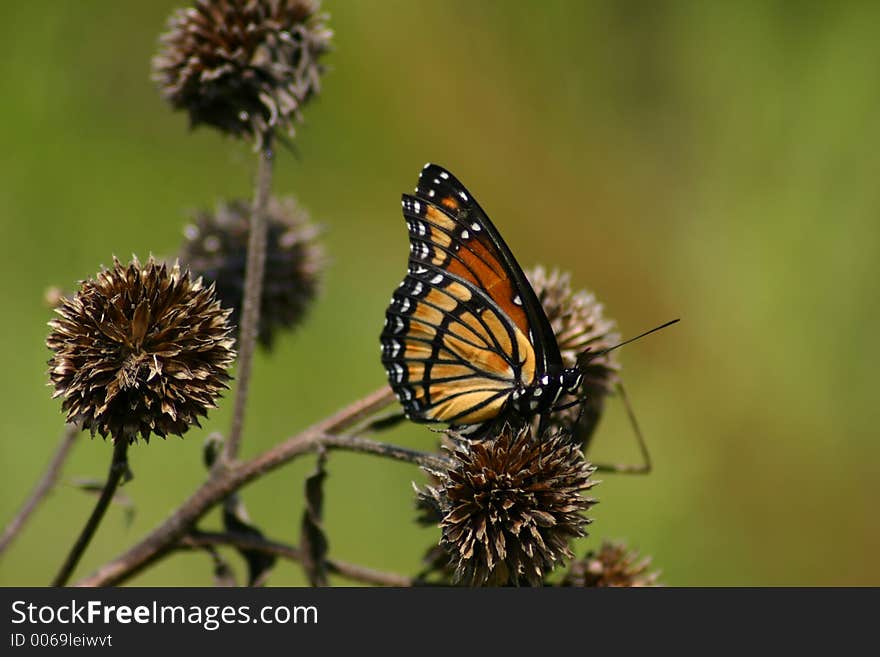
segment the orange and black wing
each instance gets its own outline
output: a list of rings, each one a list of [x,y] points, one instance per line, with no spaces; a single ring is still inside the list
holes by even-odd
[[[410,250],[408,273],[391,300],[381,338],[382,358],[390,383],[411,420],[466,425],[483,423],[498,416],[516,387],[527,386],[561,360],[552,330],[530,285],[491,222],[464,186],[450,173],[434,164],[423,168],[415,194],[402,196],[403,213],[409,230]]]

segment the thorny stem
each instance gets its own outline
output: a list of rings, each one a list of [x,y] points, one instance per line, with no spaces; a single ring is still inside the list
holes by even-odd
[[[94,573],[78,582],[78,586],[104,586],[120,584],[168,553],[183,536],[187,534],[199,519],[219,502],[236,490],[301,455],[313,451],[322,445],[331,449],[344,449],[375,454],[419,464],[429,464],[433,467],[442,467],[444,457],[437,455],[426,455],[355,437],[337,435],[388,405],[393,396],[388,387],[383,387],[326,419],[291,437],[251,460],[240,464],[229,464],[227,468],[218,472],[198,489],[161,525],[125,553],[100,568]]]
[[[302,550],[298,547],[272,541],[251,535],[232,532],[221,533],[207,532],[192,532],[181,539],[177,546],[181,549],[195,549],[220,545],[227,545],[240,549],[260,551],[300,563],[303,557]],[[360,565],[333,559],[326,559],[328,571],[351,580],[382,586],[408,587],[413,586],[413,580],[402,575],[374,570]]]
[[[257,338],[266,259],[267,225],[266,211],[271,191],[273,156],[271,135],[267,135],[261,148],[254,200],[251,213],[242,310],[239,337],[239,353],[235,402],[231,427],[225,446],[224,458],[219,460],[218,464],[229,463],[237,458],[241,441],[253,359]]]
[[[7,548],[22,529],[29,518],[41,501],[53,487],[57,480],[62,467],[81,428],[78,423],[70,423],[65,426],[61,441],[54,454],[45,472],[17,514],[8,524],[0,537],[0,555]]]
[[[92,513],[77,540],[74,544],[60,570],[52,582],[51,586],[64,586],[72,573],[90,542],[112,500],[120,481],[128,472],[127,452],[129,444],[127,437],[120,437],[115,443],[107,480]]]

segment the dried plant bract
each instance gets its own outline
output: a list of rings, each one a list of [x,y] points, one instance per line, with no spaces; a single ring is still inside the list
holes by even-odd
[[[267,210],[267,230],[266,261],[258,326],[258,340],[265,348],[270,348],[278,331],[293,328],[302,320],[318,291],[322,266],[325,260],[323,250],[315,240],[320,230],[310,221],[306,212],[291,198],[277,199],[271,198]],[[201,211],[185,231],[186,239],[179,257],[193,272],[216,286],[217,294],[224,306],[232,309],[231,322],[237,327],[240,320],[244,293],[249,230],[250,204],[238,200],[219,205],[214,213]]]
[[[153,60],[153,75],[163,95],[175,108],[188,111],[192,125],[207,124],[235,136],[253,137],[258,146],[272,130],[279,129],[291,135],[303,105],[320,90],[320,80],[323,70],[319,57],[329,50],[332,32],[326,25],[326,16],[319,12],[319,3],[309,0],[197,0],[192,8],[176,10],[169,19],[167,32],[161,37],[161,48]]]
[[[188,271],[158,263],[151,258],[143,265],[135,258],[127,267],[114,258],[114,265],[82,283],[76,295],[62,299],[46,345],[54,352],[49,362],[50,380],[55,389],[54,397],[62,397],[68,422],[80,422],[93,434],[134,442],[138,436],[148,441],[150,435],[182,434],[211,408],[230,378],[227,371],[235,356],[228,320],[229,311],[221,308],[212,287],[203,286],[201,279],[192,280]]]
[[[463,441],[449,451],[454,464],[447,471],[431,471],[440,483],[427,486],[419,494],[425,498],[424,504],[437,507],[441,514],[442,544],[454,565],[456,582],[470,586],[519,584],[540,585],[548,572],[572,555],[569,545],[571,539],[584,535],[584,527],[589,521],[582,513],[596,501],[582,494],[595,484],[590,478],[594,469],[584,459],[580,448],[566,436],[558,434],[534,437],[529,427],[517,431],[506,426],[497,437],[479,442]]]

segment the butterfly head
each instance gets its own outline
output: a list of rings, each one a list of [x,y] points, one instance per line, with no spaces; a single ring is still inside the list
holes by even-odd
[[[576,368],[568,368],[554,374],[545,374],[530,385],[519,385],[513,392],[511,396],[511,402],[514,409],[522,416],[528,417],[545,412],[555,404],[562,393],[574,393],[582,382],[582,372]]]
[[[561,389],[565,392],[573,394],[577,391],[583,380],[583,374],[579,368],[566,368],[561,372],[560,379]]]

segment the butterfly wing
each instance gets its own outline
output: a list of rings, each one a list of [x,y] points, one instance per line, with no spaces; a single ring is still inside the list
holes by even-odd
[[[482,423],[497,416],[517,386],[527,386],[561,360],[555,338],[535,294],[503,240],[475,199],[453,175],[434,164],[424,168],[414,195],[402,196],[403,213],[409,229],[410,256],[407,276],[395,292],[386,314],[386,324],[381,337],[383,361],[392,387],[400,399],[408,416],[413,420],[465,425]]]

